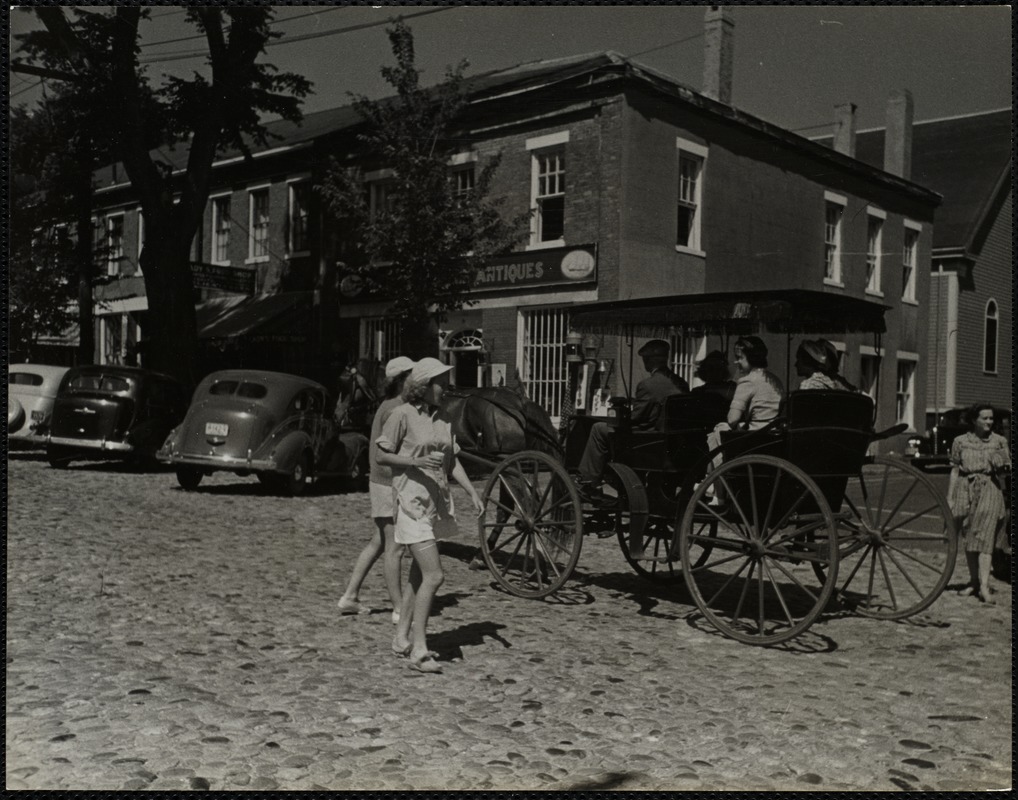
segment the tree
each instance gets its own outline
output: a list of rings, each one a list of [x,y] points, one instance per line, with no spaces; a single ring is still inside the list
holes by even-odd
[[[170,77],[154,88],[139,61],[138,27],[149,11],[138,6],[117,6],[109,14],[73,9],[74,19],[68,19],[60,6],[34,8],[46,29],[22,35],[23,49],[40,65],[73,73],[75,90],[94,109],[85,132],[94,142],[101,134],[124,167],[145,215],[146,243],[140,258],[148,300],[146,364],[191,382],[197,338],[194,294],[190,268],[190,248],[203,216],[209,192],[213,162],[217,154],[232,146],[250,157],[250,145],[265,146],[269,135],[260,122],[262,114],[272,114],[297,123],[301,118],[300,101],[310,91],[310,83],[298,74],[277,72],[273,66],[257,62],[268,41],[278,35],[271,31],[272,7],[188,7],[185,17],[206,37],[210,77],[195,73],[190,80]],[[150,155],[153,142],[188,147],[184,176],[177,176]]]
[[[447,70],[445,80],[431,89],[420,87],[420,71],[415,67],[414,40],[410,28],[401,21],[387,29],[397,66],[381,68],[382,77],[397,91],[395,97],[376,102],[356,95],[354,105],[366,124],[359,138],[367,153],[393,172],[382,193],[366,197],[362,167],[333,159],[320,189],[346,239],[343,257],[349,272],[360,277],[367,292],[377,292],[392,302],[388,313],[403,320],[405,347],[411,355],[434,354],[436,337],[423,334],[432,321],[440,321],[449,312],[470,304],[469,294],[479,267],[490,255],[509,251],[520,240],[527,228],[528,214],[505,220],[500,213],[501,199],[488,198],[500,158],[493,156],[470,182],[457,185],[450,176],[449,157],[458,148],[457,123],[468,99],[463,85],[464,61]]]
[[[69,307],[74,298],[73,243],[65,224],[73,212],[65,194],[43,190],[53,179],[53,173],[70,169],[66,149],[52,137],[54,130],[47,117],[51,107],[32,116],[23,108],[15,108],[10,113],[10,161],[11,179],[9,189],[11,220],[9,228],[9,261],[8,349],[12,359],[32,358],[32,348],[40,336],[60,334],[74,321],[74,314]]]

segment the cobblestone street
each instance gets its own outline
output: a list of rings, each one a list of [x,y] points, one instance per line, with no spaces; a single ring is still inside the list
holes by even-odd
[[[490,574],[467,569],[475,550],[473,532],[441,545],[446,574],[431,624],[430,645],[440,653],[444,675],[420,675],[389,653],[393,626],[378,564],[361,594],[374,613],[341,617],[335,607],[353,561],[372,529],[367,495],[322,486],[295,500],[265,495],[256,480],[217,474],[191,494],[180,490],[171,472],[144,473],[116,465],[76,464],[69,470],[53,470],[40,457],[20,455],[8,461],[6,786],[10,789],[293,790],[551,789],[556,790],[979,790],[1008,788],[1012,782],[1011,586],[994,580],[996,606],[984,605],[959,591],[967,576],[961,553],[949,590],[926,612],[903,622],[880,622],[830,609],[806,634],[781,648],[754,648],[723,638],[701,619],[684,588],[657,587],[630,572],[614,539],[586,538],[575,579],[548,601],[525,601],[495,589]]]

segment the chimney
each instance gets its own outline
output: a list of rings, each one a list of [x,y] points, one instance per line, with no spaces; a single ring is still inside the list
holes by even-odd
[[[901,90],[893,93],[888,100],[887,107],[884,152],[884,171],[906,179],[911,179],[913,106],[913,99],[909,90]]]
[[[833,150],[851,157],[855,157],[856,132],[855,115],[857,105],[850,103],[844,103],[835,106],[835,119],[833,137]]]
[[[705,44],[702,94],[726,104],[731,104],[734,51],[734,20],[726,7],[710,6],[705,15]]]

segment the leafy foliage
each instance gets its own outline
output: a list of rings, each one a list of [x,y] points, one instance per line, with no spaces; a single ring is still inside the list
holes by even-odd
[[[400,22],[387,29],[397,65],[382,67],[381,75],[396,91],[395,97],[376,102],[356,95],[354,106],[366,124],[360,139],[369,155],[393,174],[373,196],[365,191],[364,168],[333,160],[320,190],[345,235],[348,250],[340,254],[348,261],[348,269],[363,279],[367,291],[380,292],[391,301],[390,314],[418,323],[470,304],[469,295],[479,266],[492,254],[507,252],[522,238],[529,217],[525,214],[506,221],[500,212],[501,200],[489,198],[493,178],[499,164],[498,155],[489,159],[474,177],[472,186],[459,191],[449,167],[450,155],[467,149],[468,141],[456,138],[456,123],[468,100],[463,87],[464,60],[446,72],[445,81],[432,88],[421,87],[411,28]]]

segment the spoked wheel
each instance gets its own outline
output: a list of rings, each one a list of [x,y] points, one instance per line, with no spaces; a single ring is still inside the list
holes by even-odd
[[[798,467],[782,459],[764,455],[737,457],[709,474],[693,493],[680,523],[679,546],[686,584],[701,614],[725,635],[748,644],[771,645],[791,639],[806,630],[824,610],[833,591],[838,570],[835,519],[818,485]],[[810,565],[821,567],[821,584],[818,588]]]
[[[671,544],[675,535],[670,520],[649,514],[648,500],[643,476],[639,476],[625,465],[613,464],[606,474],[606,480],[617,496],[615,504],[607,510],[621,550],[626,561],[639,576],[664,585],[681,581],[681,571],[677,562],[670,560]],[[633,524],[643,524],[643,557],[634,558],[631,548],[631,534]]]
[[[521,597],[538,598],[550,595],[566,582],[576,565],[582,542],[582,509],[578,492],[564,468],[548,455],[537,451],[522,451],[500,462],[490,476],[482,496],[485,511],[478,521],[481,552],[486,564],[498,583],[509,592]]]
[[[849,478],[843,509],[850,516],[839,523],[840,574],[836,589],[840,599],[862,615],[883,619],[901,619],[924,610],[938,598],[953,573],[958,546],[954,520],[946,499],[925,474],[911,465],[894,458],[876,456],[873,463],[864,465],[858,477]],[[822,565],[816,564],[817,575],[823,580]]]

